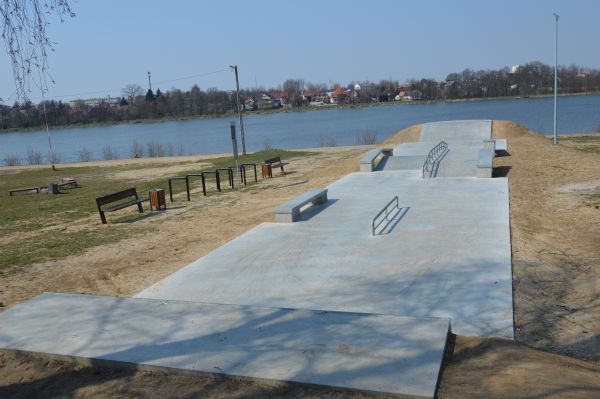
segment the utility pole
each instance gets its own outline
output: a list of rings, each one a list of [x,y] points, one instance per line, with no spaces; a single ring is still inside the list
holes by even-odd
[[[151,73],[149,70],[147,73],[148,77],[149,87],[150,92],[152,90],[151,83]]]
[[[246,155],[245,139],[243,122],[241,106],[240,105],[239,86],[239,82],[237,65],[230,65],[230,68],[232,68],[235,74],[236,82],[236,86],[237,92],[236,90],[237,103],[238,113],[240,124],[240,131],[242,147],[242,155]]]
[[[557,70],[558,66],[557,62],[558,46],[558,27],[559,15],[556,13],[552,13],[555,17],[555,53],[554,86],[554,119],[553,140],[553,144],[556,145],[557,143],[557,83],[558,79]]]

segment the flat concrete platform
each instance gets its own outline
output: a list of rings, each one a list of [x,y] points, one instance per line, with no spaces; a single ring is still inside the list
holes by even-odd
[[[509,222],[508,181],[503,179],[452,178],[423,180],[416,171],[392,171],[386,172],[349,174],[328,187],[329,200],[307,220],[291,224],[263,223],[139,293],[137,297],[260,306],[433,317],[451,317],[454,332],[464,335],[513,337],[511,252]],[[397,194],[402,211],[392,215],[392,220],[380,235],[372,236],[372,218]]]
[[[479,150],[491,145],[491,143],[486,144],[481,140],[447,140],[448,149],[447,152],[442,154],[436,163],[433,173],[430,177],[478,177],[478,158]],[[423,159],[418,168],[420,170],[426,157],[431,149],[435,147],[439,142],[421,141],[417,142],[405,143],[393,149],[393,157],[388,158],[384,170],[400,170],[403,168],[396,168],[395,164],[404,165],[418,159]]]
[[[423,164],[426,159],[427,154],[423,155],[411,156],[392,156],[384,157],[381,161],[377,167],[376,171],[403,170],[422,170]]]
[[[286,381],[323,385],[361,391],[396,394],[402,397],[433,398],[449,330],[449,320],[442,318],[418,318],[377,315],[250,307],[170,301],[63,294],[43,294],[0,314],[0,347],[74,357],[124,362],[149,366],[181,369],[200,373],[233,375],[252,379]]]
[[[422,126],[420,141],[433,141],[438,142],[442,140],[487,140],[491,139],[491,134],[492,120],[460,120],[456,121],[450,121],[427,123]]]

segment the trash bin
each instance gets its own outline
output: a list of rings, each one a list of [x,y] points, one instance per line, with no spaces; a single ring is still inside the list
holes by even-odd
[[[49,184],[48,185],[48,194],[55,195],[60,193],[59,187],[57,183],[51,183]]]

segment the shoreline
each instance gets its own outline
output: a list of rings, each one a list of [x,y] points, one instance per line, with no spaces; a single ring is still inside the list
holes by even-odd
[[[68,162],[56,164],[56,171],[59,172],[65,169],[87,167],[107,167],[127,165],[142,165],[146,164],[151,167],[161,166],[165,164],[199,162],[219,158],[232,157],[232,153],[212,153],[208,154],[203,154],[176,156],[155,157],[133,158],[125,158],[109,160],[94,160],[86,162]],[[367,151],[369,149],[374,147],[374,145],[359,145],[355,145],[328,147],[315,147],[280,149],[274,149],[274,151],[293,151],[313,153],[335,153],[355,149]],[[30,170],[48,169],[52,164],[47,164],[31,165],[26,164],[14,166],[0,166],[0,175],[20,172]],[[248,151],[247,154],[250,155],[261,151]]]
[[[552,94],[544,94],[542,95],[534,95],[526,97],[520,96],[487,97],[483,98],[448,99],[438,100],[420,100],[408,102],[396,101],[369,103],[363,103],[339,105],[332,104],[319,106],[308,106],[296,109],[292,108],[282,108],[265,110],[247,111],[243,114],[244,116],[263,115],[280,113],[307,112],[327,110],[334,110],[359,109],[371,107],[396,106],[405,106],[424,105],[444,103],[453,103],[495,101],[526,99],[540,99],[552,97]],[[237,118],[237,112],[230,112],[220,115],[201,115],[174,117],[166,117],[147,119],[137,119],[122,121],[114,121],[98,122],[87,124],[74,124],[53,126],[49,127],[49,131],[69,129],[81,129],[113,126],[135,124],[159,123],[194,120],[214,119],[233,118]],[[37,127],[0,129],[0,134],[37,132],[45,130],[43,126]],[[600,92],[586,92],[580,93],[559,94],[558,97],[571,97],[600,95]]]
[[[141,164],[145,163],[154,165],[159,164],[164,164],[176,162],[194,162],[211,159],[232,156],[232,153],[207,153],[205,154],[181,155],[158,157],[124,158],[109,160],[93,160],[86,162],[79,161],[59,163],[56,164],[57,170],[63,168],[96,167]],[[359,144],[335,146],[313,147],[289,148],[276,149],[276,150],[289,151],[324,152],[329,151],[333,152],[342,151],[354,148],[364,148],[366,150],[375,146],[382,146],[388,139],[407,129],[401,129],[380,142],[372,145],[363,145]],[[24,164],[13,166],[0,165],[0,174],[5,173],[13,173],[23,170],[32,170],[48,168],[52,164],[46,163],[34,165]],[[559,134],[559,138],[571,138],[591,136],[600,136],[600,132],[593,132],[589,133],[577,133]],[[539,134],[546,139],[552,139],[552,134],[544,135]],[[259,151],[248,151],[248,155],[254,153]]]

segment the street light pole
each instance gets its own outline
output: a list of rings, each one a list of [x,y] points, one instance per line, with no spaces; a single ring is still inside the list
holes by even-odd
[[[239,82],[237,65],[230,65],[230,68],[232,68],[235,74],[236,82],[236,86],[237,92],[236,90],[237,105],[238,113],[240,124],[240,131],[242,147],[242,155],[246,155],[245,137],[244,132],[243,120],[242,115],[242,111],[240,105],[239,86]]]
[[[555,17],[555,56],[554,91],[554,119],[553,140],[553,144],[556,145],[557,143],[557,84],[558,78],[557,73],[558,63],[557,65],[558,43],[558,25],[559,15],[556,13],[552,13]]]

